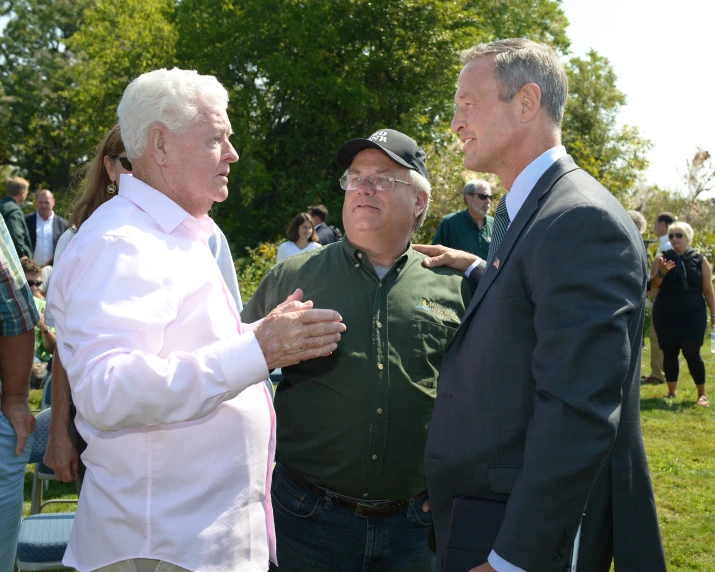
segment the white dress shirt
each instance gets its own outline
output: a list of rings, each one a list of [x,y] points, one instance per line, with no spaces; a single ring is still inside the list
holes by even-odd
[[[659,238],[659,246],[656,255],[667,250],[673,249],[671,244],[667,233]]]
[[[516,178],[505,199],[511,225],[529,195],[539,180],[550,167],[559,159],[567,155],[565,147],[557,146],[543,153],[529,164]],[[527,572],[501,558],[493,549],[488,559],[490,565],[498,572]],[[575,557],[577,553],[578,546],[576,543],[574,547],[573,571],[575,572]],[[579,536],[580,526],[577,535]]]
[[[101,206],[82,226],[54,269],[48,302],[54,314],[59,351],[69,377],[77,412],[76,426],[88,445],[82,456],[87,471],[64,564],[84,572],[133,558],[162,560],[193,571],[266,571],[269,557],[275,562],[275,538],[269,490],[275,446],[275,415],[266,387],[261,383],[268,375],[267,365],[250,326],[241,325],[239,314],[207,244],[214,224],[208,216],[195,219],[166,196],[133,177],[122,174],[119,196]]]
[[[321,247],[320,242],[309,242],[307,246],[302,249],[298,247],[296,243],[290,240],[282,243],[277,250],[277,262],[294,255],[313,250]]]
[[[44,266],[53,258],[53,233],[54,211],[47,220],[43,219],[38,212],[35,213],[36,227],[36,240],[33,258],[40,266]]]

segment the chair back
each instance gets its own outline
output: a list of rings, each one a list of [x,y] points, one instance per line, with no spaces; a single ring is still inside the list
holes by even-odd
[[[33,433],[34,437],[33,445],[28,464],[34,464],[42,461],[48,441],[50,424],[51,409],[47,408],[42,411],[35,417],[36,421],[35,429]]]

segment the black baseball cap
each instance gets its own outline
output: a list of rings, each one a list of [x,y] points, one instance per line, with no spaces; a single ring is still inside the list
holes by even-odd
[[[341,146],[335,154],[335,162],[342,168],[349,168],[355,156],[360,152],[367,149],[379,149],[397,163],[420,174],[428,179],[429,175],[424,162],[426,156],[424,152],[412,138],[398,131],[390,129],[379,129],[367,138],[352,139]]]

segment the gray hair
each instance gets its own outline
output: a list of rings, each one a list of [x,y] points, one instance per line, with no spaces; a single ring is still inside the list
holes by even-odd
[[[633,221],[639,232],[642,235],[645,231],[647,226],[647,222],[644,216],[640,212],[633,210],[626,211]]]
[[[555,50],[549,46],[521,38],[511,38],[473,46],[461,53],[460,60],[463,65],[481,57],[494,55],[495,75],[499,88],[500,101],[509,102],[523,86],[529,83],[537,84],[541,91],[541,104],[558,127],[561,123],[568,94],[568,84],[566,74]]]
[[[421,191],[427,193],[427,198],[424,210],[415,220],[412,231],[413,234],[417,232],[421,227],[425,220],[429,210],[430,204],[432,200],[431,193],[432,188],[429,180],[419,173],[411,169],[408,169],[408,173],[414,192],[416,193]]]
[[[692,227],[688,223],[681,221],[677,221],[668,226],[668,231],[669,235],[672,231],[679,231],[683,232],[688,241],[689,246],[691,244],[694,235],[694,231]]]
[[[484,192],[492,190],[489,184],[486,180],[480,179],[472,179],[465,184],[462,191],[463,195],[472,195],[480,191]]]
[[[148,141],[148,132],[153,125],[160,124],[175,133],[182,133],[193,123],[199,119],[199,104],[217,105],[224,109],[228,108],[228,93],[214,76],[200,75],[194,70],[183,70],[174,68],[154,70],[141,75],[131,82],[125,91],[117,110],[122,140],[128,157],[133,160],[141,156],[145,151]]]

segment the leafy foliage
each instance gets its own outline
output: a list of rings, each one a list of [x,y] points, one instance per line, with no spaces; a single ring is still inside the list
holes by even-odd
[[[637,127],[623,126],[619,131],[616,127],[617,114],[626,101],[626,96],[616,88],[616,75],[608,60],[591,50],[585,59],[574,58],[569,61],[566,67],[569,84],[569,96],[562,128],[564,144],[578,165],[598,180],[616,196],[621,197],[636,181],[639,175],[648,165],[646,155],[652,146],[651,142],[642,138]]]

